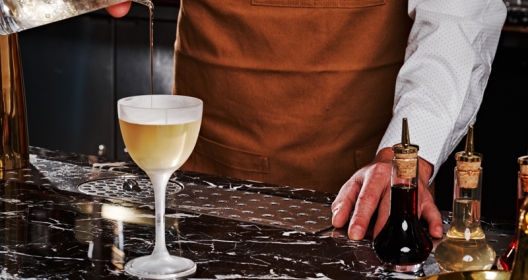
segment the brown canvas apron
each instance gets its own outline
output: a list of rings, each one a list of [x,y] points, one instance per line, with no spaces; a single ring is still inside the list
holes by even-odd
[[[182,169],[336,193],[355,171],[370,162],[391,118],[396,76],[403,62],[406,44],[412,21],[407,16],[407,1],[379,0],[182,0],[176,41],[175,94],[194,96],[204,100],[204,113],[200,137],[193,154]]]

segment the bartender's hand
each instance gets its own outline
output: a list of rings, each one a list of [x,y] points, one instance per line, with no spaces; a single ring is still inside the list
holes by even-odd
[[[122,3],[107,7],[106,9],[109,14],[116,18],[118,18],[122,17],[126,15],[130,9],[131,5],[131,2],[124,2]]]
[[[374,228],[374,238],[380,232],[388,219],[390,207],[390,181],[393,155],[392,148],[385,148],[379,151],[373,163],[361,169],[353,175],[349,181],[342,187],[336,199],[332,205],[333,218],[332,223],[337,228],[341,228],[350,220],[348,231],[349,238],[356,240],[361,240],[364,236],[370,220],[379,203],[378,216]],[[423,217],[429,224],[429,232],[432,237],[438,238],[442,238],[443,228],[440,213],[437,208],[430,193],[426,187],[433,171],[433,166],[428,162],[420,158],[419,161],[419,197],[418,208],[419,216]],[[352,218],[349,215],[353,212]]]

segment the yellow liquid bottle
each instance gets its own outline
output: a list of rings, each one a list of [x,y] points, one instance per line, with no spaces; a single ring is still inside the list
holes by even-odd
[[[440,269],[444,272],[466,271],[473,270],[490,270],[495,260],[496,254],[494,250],[487,242],[480,222],[482,170],[480,166],[482,158],[480,154],[473,152],[473,128],[469,127],[466,145],[466,150],[456,154],[457,166],[455,170],[453,210],[451,226],[442,242],[438,245],[435,251],[435,257]]]

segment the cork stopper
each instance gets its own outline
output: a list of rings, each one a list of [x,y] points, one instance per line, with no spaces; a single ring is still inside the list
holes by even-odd
[[[416,177],[417,165],[418,161],[417,161],[419,146],[417,145],[411,144],[410,139],[408,124],[407,118],[403,118],[402,123],[402,139],[401,143],[394,145],[392,149],[394,153],[397,175],[400,178],[412,178]]]
[[[483,158],[481,154],[474,152],[474,148],[473,131],[474,131],[473,126],[469,126],[466,138],[466,142],[465,151],[456,153],[455,157],[457,166],[458,174],[458,183],[460,188],[468,188],[470,189],[477,188],[480,174],[480,170],[482,158]]]
[[[518,157],[518,161],[520,169],[520,175],[523,192],[528,192],[528,156]]]

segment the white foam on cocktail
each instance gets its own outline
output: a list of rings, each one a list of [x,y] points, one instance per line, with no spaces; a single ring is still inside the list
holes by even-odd
[[[202,116],[202,101],[196,98],[186,96],[170,95],[145,95],[141,96],[136,96],[120,99],[118,102],[118,117],[122,120],[131,123],[149,125],[165,125],[182,124],[200,120]]]

